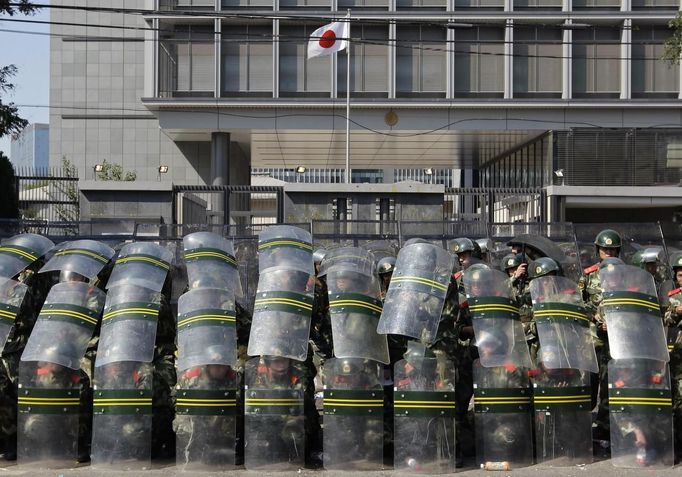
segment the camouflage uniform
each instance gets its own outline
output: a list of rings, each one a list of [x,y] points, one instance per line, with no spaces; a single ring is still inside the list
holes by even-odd
[[[331,320],[329,312],[329,299],[327,286],[325,280],[321,278],[316,278],[315,282],[310,335],[310,339],[314,355],[313,360],[318,371],[323,362],[333,356],[333,346]]]
[[[670,292],[668,297],[669,303],[664,315],[664,323],[668,328],[668,347],[670,354],[670,369],[672,385],[673,411],[676,449],[678,454],[682,451],[682,414],[682,314],[678,314],[676,309],[682,305],[682,288],[677,287]]]
[[[172,423],[174,415],[173,408],[173,400],[171,392],[176,383],[175,357],[176,349],[175,339],[176,333],[176,322],[165,294],[162,295],[157,327],[156,341],[152,365],[154,369],[153,375],[152,426],[152,458],[169,458],[175,455],[175,436],[172,430]]]

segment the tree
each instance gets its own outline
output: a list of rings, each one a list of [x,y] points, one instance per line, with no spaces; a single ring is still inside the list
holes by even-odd
[[[61,187],[61,182],[58,189],[61,195],[60,194],[59,200],[63,200],[64,198],[71,203],[68,207],[62,204],[56,204],[56,211],[61,220],[66,221],[77,221],[79,218],[79,201],[80,197],[79,190],[77,186],[77,182],[67,181],[63,187]],[[62,173],[64,177],[71,178],[77,178],[78,176],[76,166],[64,156],[62,158]]]
[[[668,23],[668,27],[672,30],[672,35],[665,41],[664,46],[665,50],[662,59],[668,61],[671,65],[675,65],[679,64],[682,53],[682,12],[680,12]]]
[[[15,135],[22,131],[28,123],[25,119],[21,118],[18,113],[18,108],[12,102],[5,104],[2,99],[2,94],[11,92],[15,89],[15,85],[9,81],[17,73],[17,69],[14,65],[0,66],[0,137],[10,134]],[[26,0],[20,0],[17,6],[16,2],[10,2],[6,0],[0,0],[0,12],[11,16],[16,13],[29,14],[33,13],[38,9]]]
[[[101,171],[97,171],[97,180],[106,181],[136,181],[136,171],[128,171],[124,173],[122,166],[120,164],[110,163],[105,159],[103,161]]]
[[[0,150],[0,218],[19,218],[18,200],[14,168],[8,158]]]

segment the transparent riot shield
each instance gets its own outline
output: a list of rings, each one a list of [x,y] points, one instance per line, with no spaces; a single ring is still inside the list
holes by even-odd
[[[12,278],[28,267],[47,253],[54,245],[52,241],[40,235],[28,233],[26,234],[19,234],[2,241],[0,245],[0,277]]]
[[[519,319],[518,307],[512,299],[511,283],[506,274],[497,270],[487,269],[467,270],[463,276],[463,282],[472,318],[473,326],[481,364],[486,367],[492,367],[510,364],[527,368],[531,367],[531,360],[522,325]]]
[[[257,288],[259,274],[258,255],[257,251],[258,247],[257,238],[253,237],[248,238],[235,239],[234,243],[236,258],[239,265],[239,273],[243,295],[241,298],[237,298],[237,302],[252,315]]]
[[[306,360],[314,290],[311,274],[297,270],[275,269],[260,274],[247,353],[252,356],[267,355],[288,357],[301,361]]]
[[[527,369],[515,367],[511,365],[500,367],[484,367],[477,359],[473,365],[474,377],[474,399],[477,463],[484,466],[492,464],[514,469],[533,464],[533,446],[531,412],[531,391],[528,378]]]
[[[54,285],[48,295],[21,357],[21,361],[36,361],[53,363],[76,370],[80,368],[80,361],[86,350],[90,339],[98,323],[104,303],[105,296],[102,291],[81,282],[67,282]]]
[[[294,470],[303,467],[305,458],[304,399],[305,386],[303,370],[297,366],[289,358],[275,357],[252,358],[247,362],[245,370],[245,467],[249,470]]]
[[[209,470],[218,471],[235,467],[235,442],[236,432],[237,390],[239,386],[239,375],[229,366],[214,364],[193,368],[181,374],[178,379],[176,399],[176,417],[174,423],[176,434],[176,464],[183,470]]]
[[[580,262],[575,230],[573,224],[569,223],[496,223],[490,225],[490,235],[493,245],[491,256],[492,263],[497,264],[505,256],[511,253],[522,253],[528,262],[544,256],[552,258],[560,265],[563,275],[575,281],[581,277],[582,268]]]
[[[120,361],[151,362],[153,358],[161,298],[161,293],[130,283],[126,283],[110,288],[107,294],[100,334],[96,363],[97,367]]]
[[[593,453],[592,444],[592,430],[590,378],[589,373],[574,369],[549,369],[541,365],[535,374],[533,381],[533,392],[535,423],[536,461],[546,465],[561,467],[587,464],[592,462]]]
[[[670,378],[667,362],[642,359],[626,359],[624,360],[611,360],[608,365],[610,426],[612,463],[617,467],[652,468],[664,468],[673,466],[673,429]]]
[[[125,470],[138,470],[149,469],[151,464],[153,367],[151,363],[131,361],[118,361],[99,366],[99,356],[94,378],[95,381],[93,407],[92,465],[97,468],[109,468]]]
[[[66,242],[55,247],[56,251],[52,255],[49,261],[40,269],[40,273],[52,271],[68,271],[77,273],[89,279],[96,277],[99,273],[109,262],[114,255],[114,250],[106,245],[100,242],[92,240],[75,240],[77,241]]]
[[[231,290],[237,298],[241,298],[243,294],[239,273],[239,267],[235,255],[234,247],[232,242],[216,234],[208,232],[197,232],[184,237],[183,241],[184,249],[184,258],[186,265],[189,284],[189,289],[202,288],[219,288]]]
[[[309,232],[297,227],[288,225],[269,226],[259,234],[258,250],[259,254],[259,270],[261,274],[272,268],[294,270],[310,274],[314,273],[312,254],[312,238]]]
[[[19,464],[48,468],[73,467],[76,463],[78,456],[80,398],[82,384],[80,380],[81,375],[78,370],[47,361],[22,361],[19,367],[17,441],[17,455]]]
[[[237,359],[237,344],[234,294],[230,291],[213,288],[202,288],[189,291],[180,297],[178,304],[178,319],[177,323],[178,337],[178,352],[177,367],[180,372],[197,366],[214,365],[235,366]]]
[[[533,314],[541,347],[547,352],[543,360],[544,366],[549,369],[570,368],[598,373],[598,365],[590,328],[590,321],[585,310],[581,292],[576,283],[566,277],[550,276],[543,276],[532,280],[529,287],[533,303]]]
[[[382,308],[380,297],[381,290],[379,280],[370,267],[367,274],[357,271],[363,268],[356,268],[354,263],[346,262],[338,262],[333,266],[327,269],[327,284],[329,292],[329,301],[334,349],[334,355],[338,358],[365,358],[385,363],[389,362],[387,337],[377,333],[377,327]],[[368,260],[372,261],[371,255],[363,251]]]
[[[416,243],[403,248],[398,255],[395,268],[386,296],[382,313],[377,330],[381,334],[396,334],[416,338],[426,342],[432,342],[435,338],[446,295],[450,284],[454,260],[448,252],[440,247],[426,243]]]
[[[410,357],[410,360],[401,360],[395,364],[394,383],[394,466],[396,470],[440,474],[455,472],[455,369],[452,363],[443,359]]]
[[[158,292],[162,290],[173,261],[173,253],[169,250],[152,242],[135,242],[126,245],[120,250],[106,288],[124,284],[131,284],[147,288]]]
[[[376,260],[372,254],[362,248],[350,247],[344,247],[327,251],[320,265],[320,272],[316,275],[319,277],[327,275],[329,270],[335,268],[339,270],[352,270],[358,273],[368,275],[374,274]]]
[[[383,440],[384,424],[383,409],[384,405],[383,388],[381,383],[382,367],[376,362],[359,358],[337,358],[327,360],[324,364],[324,467],[328,470],[336,469],[357,471],[362,470],[378,470],[383,468]]]
[[[19,282],[6,278],[0,277],[0,355],[1,355],[10,332],[23,302],[25,295],[28,290],[27,286]]]
[[[608,329],[608,337],[611,356],[615,359],[627,359],[636,358],[651,359],[668,362],[670,358],[667,351],[666,338],[656,288],[653,277],[647,271],[628,265],[605,266],[598,272],[603,292],[602,306]]]
[[[376,262],[377,262],[386,257],[396,257],[399,250],[398,240],[391,241],[389,240],[375,240],[373,241],[367,242],[361,245],[362,248],[372,253]]]

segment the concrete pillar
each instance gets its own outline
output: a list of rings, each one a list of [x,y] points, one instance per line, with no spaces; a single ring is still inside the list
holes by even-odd
[[[230,133],[214,132],[211,135],[211,185],[218,186],[222,186],[229,185],[230,145]],[[222,223],[229,223],[229,209],[227,197],[224,193],[213,193],[212,210],[218,217],[220,211],[224,214]]]

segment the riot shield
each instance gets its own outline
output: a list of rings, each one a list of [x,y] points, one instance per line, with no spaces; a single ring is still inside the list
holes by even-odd
[[[235,467],[236,405],[239,377],[230,366],[210,364],[188,370],[179,376],[177,388],[175,429],[176,433],[176,464],[184,470],[211,470],[216,471]]]
[[[394,383],[394,466],[396,470],[441,474],[455,472],[455,369],[452,363],[447,360],[427,357],[421,358],[410,357],[409,360],[401,360],[395,364]]]
[[[197,366],[214,365],[235,366],[237,359],[237,344],[234,296],[231,291],[212,288],[202,288],[189,291],[179,298],[177,327],[178,333],[178,352],[177,367],[180,372]]]
[[[95,382],[93,405],[93,422],[92,465],[97,468],[110,468],[126,470],[136,470],[149,469],[151,464],[152,424],[152,406],[153,364],[134,361],[118,361],[100,365],[99,356],[94,378]]]
[[[360,250],[372,264],[372,268],[364,270],[370,273],[363,273],[363,267],[356,267],[357,263],[347,262],[338,262],[327,270],[327,283],[329,294],[329,310],[331,317],[332,332],[334,347],[334,355],[338,358],[365,358],[385,363],[389,362],[387,337],[377,333],[377,326],[382,308],[380,297],[381,288],[378,278],[372,271],[373,265],[371,254]]]
[[[246,310],[251,314],[253,313],[254,302],[257,289],[259,272],[258,268],[257,239],[255,237],[251,238],[235,239],[234,243],[236,258],[239,265],[239,273],[243,295],[241,298],[237,298],[237,302]]]
[[[383,409],[384,405],[383,388],[381,383],[382,367],[376,362],[359,358],[333,358],[324,362],[324,467],[328,470],[379,470],[383,468],[383,432],[384,424]]]
[[[29,233],[24,234],[19,234],[2,241],[0,248],[0,277],[12,278],[28,267],[47,253],[54,245],[52,241],[40,235]]]
[[[47,468],[74,467],[78,456],[80,396],[81,392],[80,371],[51,362],[21,361],[19,368],[18,399],[17,454],[20,465],[29,465]]]
[[[668,362],[669,358],[667,350],[665,331],[663,326],[654,279],[647,271],[628,265],[605,266],[598,272],[603,292],[602,306],[608,329],[608,337],[611,357],[618,360],[636,358],[650,359]]]
[[[259,270],[261,274],[271,268],[296,270],[309,274],[314,274],[312,255],[312,238],[309,232],[294,226],[280,225],[268,227],[259,234],[258,250],[259,254]]]
[[[189,289],[202,288],[219,288],[231,290],[237,298],[241,298],[243,294],[239,273],[239,267],[236,260],[234,248],[232,242],[218,235],[208,232],[197,232],[184,237],[183,241],[184,249],[184,258],[186,265],[189,284]]]
[[[54,285],[48,295],[21,357],[21,361],[36,361],[52,363],[76,370],[80,368],[80,361],[86,350],[90,339],[98,323],[104,302],[105,296],[101,290],[93,288],[82,282],[66,282]]]
[[[382,258],[389,257],[396,257],[399,250],[398,241],[380,240],[375,240],[362,244],[361,247],[366,250],[372,253],[376,262],[380,261]]]
[[[547,465],[560,467],[587,464],[592,462],[593,454],[591,428],[592,424],[591,409],[590,377],[589,373],[574,369],[548,369],[542,364],[533,379],[533,394],[535,422],[536,462]]]
[[[261,272],[258,286],[248,347],[248,354],[252,356],[267,355],[288,357],[301,361],[306,360],[313,299],[313,282],[309,273],[297,270],[279,269],[272,269],[266,272]]]
[[[533,304],[533,314],[541,347],[548,351],[543,359],[544,366],[549,369],[566,368],[572,368],[597,373],[598,365],[590,328],[590,322],[585,310],[581,292],[576,283],[567,278],[555,276],[542,276],[532,280],[529,286]]]
[[[490,463],[512,468],[527,466],[533,463],[533,447],[531,413],[531,392],[526,368],[517,368],[511,365],[500,367],[485,367],[477,360],[473,364],[474,378],[474,399],[477,463],[483,466]]]
[[[106,298],[96,362],[96,368],[110,363],[122,361],[151,362],[153,358],[161,298],[161,293],[130,283],[125,283],[109,289]]]
[[[608,367],[608,376],[612,463],[618,467],[633,467],[664,468],[673,466],[673,429],[670,379],[668,366],[665,362],[643,359],[627,359],[623,360],[610,360]]]
[[[89,279],[96,277],[99,273],[108,263],[114,255],[114,250],[106,245],[100,242],[92,240],[76,240],[58,245],[50,260],[40,269],[40,273],[52,271],[68,271],[77,273]]]
[[[245,467],[249,470],[292,470],[304,467],[305,453],[304,404],[304,394],[303,371],[292,363],[288,358],[276,357],[251,358],[247,363],[245,369]]]
[[[551,257],[560,265],[563,275],[577,282],[581,276],[582,268],[579,259],[579,255],[574,226],[570,223],[496,223],[490,225],[490,236],[493,242],[493,250],[491,254],[491,259],[494,264],[500,263],[501,259],[510,253],[523,253],[529,262],[543,256]]]
[[[173,261],[173,252],[159,245],[149,242],[135,242],[126,245],[122,248],[116,260],[115,265],[107,284],[107,289],[118,285],[131,284],[147,288],[157,292],[162,290]]]
[[[14,324],[14,322],[19,312],[28,288],[26,285],[8,278],[0,277],[0,355],[1,355],[10,332]]]
[[[492,367],[510,364],[527,368],[531,368],[531,360],[522,325],[519,319],[518,307],[512,299],[511,283],[506,275],[498,270],[486,269],[467,270],[462,277],[472,319],[481,364],[486,367]]]
[[[444,249],[428,243],[415,243],[400,250],[390,284],[387,291],[383,309],[377,330],[381,334],[396,334],[416,338],[426,342],[434,342],[448,288],[450,284],[454,261],[453,257]]]
[[[361,248],[351,247],[344,247],[327,251],[320,265],[320,270],[317,276],[320,277],[327,275],[328,271],[333,268],[345,270],[352,270],[358,273],[368,275],[374,275],[376,260],[371,253]]]

